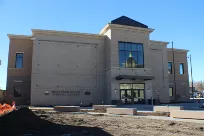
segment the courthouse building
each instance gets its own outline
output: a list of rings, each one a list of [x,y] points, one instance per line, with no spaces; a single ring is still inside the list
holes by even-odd
[[[155,102],[165,103],[176,102],[184,102],[189,100],[189,82],[188,77],[187,54],[188,50],[180,49],[167,49],[168,42],[150,40],[150,35],[154,30],[143,24],[127,17],[122,16],[107,24],[98,34],[94,34],[47,30],[32,29],[32,35],[29,36],[8,34],[10,41],[8,59],[8,66],[6,96],[7,101],[15,100],[18,105],[34,105],[38,106],[59,105],[77,105],[104,104],[140,104],[142,103],[149,104],[152,97]],[[174,61],[173,60],[173,51],[174,53]]]

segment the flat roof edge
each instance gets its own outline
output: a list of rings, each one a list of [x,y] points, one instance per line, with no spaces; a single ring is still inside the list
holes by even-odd
[[[109,26],[112,27],[124,29],[128,29],[135,30],[145,31],[150,33],[154,31],[154,29],[150,28],[145,28],[130,26],[124,25],[114,24],[110,24],[109,22]]]
[[[189,50],[183,49],[181,49],[173,48],[174,51],[183,52],[189,52]],[[167,48],[168,51],[172,51],[172,48]]]
[[[7,34],[8,37],[11,38],[24,39],[30,39],[31,41],[32,36],[28,35],[21,35],[11,34]]]
[[[36,29],[31,29],[33,34],[33,35],[38,34],[44,34],[59,35],[71,35],[86,36],[93,37],[104,38],[105,36],[104,35],[94,34],[85,33],[73,32],[62,31],[50,30]]]
[[[159,41],[153,40],[148,41],[151,43],[149,44],[160,44],[165,45],[169,44],[169,42]]]
[[[122,29],[127,30],[128,29],[134,31],[135,30],[136,31],[140,30],[138,31],[142,31],[150,33],[154,31],[154,29],[150,28],[145,28],[130,26],[125,25],[113,24],[109,23],[105,25],[103,29],[102,27],[102,30],[98,33],[102,35],[108,31],[106,30],[112,29],[110,28]]]

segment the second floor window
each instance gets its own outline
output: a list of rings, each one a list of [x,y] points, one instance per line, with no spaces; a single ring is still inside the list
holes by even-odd
[[[184,74],[184,67],[183,63],[180,63],[179,67],[180,71],[180,74]]]
[[[133,43],[119,42],[119,63],[120,67],[131,68],[144,68],[144,57],[143,44]]]
[[[168,62],[168,73],[171,74],[172,74],[172,62]]]
[[[16,53],[16,57],[15,68],[23,68],[23,53]]]

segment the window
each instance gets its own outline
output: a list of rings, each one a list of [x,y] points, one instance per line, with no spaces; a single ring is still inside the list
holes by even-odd
[[[170,87],[169,90],[169,96],[173,96],[173,87]]]
[[[120,67],[131,68],[144,68],[144,56],[143,45],[141,44],[135,43],[131,43],[119,42],[119,63]]]
[[[15,68],[23,68],[23,53],[16,53],[16,57]]]
[[[120,84],[120,89],[144,89],[145,88],[145,84],[141,83],[137,83],[139,84]]]
[[[168,73],[171,74],[172,74],[172,62],[168,62]]]
[[[14,87],[14,97],[21,97],[21,95],[20,88],[15,86]]]
[[[184,74],[184,67],[183,63],[180,63],[179,68],[180,66],[179,70],[180,68],[180,74]]]

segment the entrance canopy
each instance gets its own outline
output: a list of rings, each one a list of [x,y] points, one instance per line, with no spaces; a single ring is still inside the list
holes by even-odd
[[[127,79],[134,80],[138,79],[145,80],[150,80],[154,79],[154,76],[142,76],[128,75],[118,75],[120,76],[116,76],[115,79],[118,80]]]

